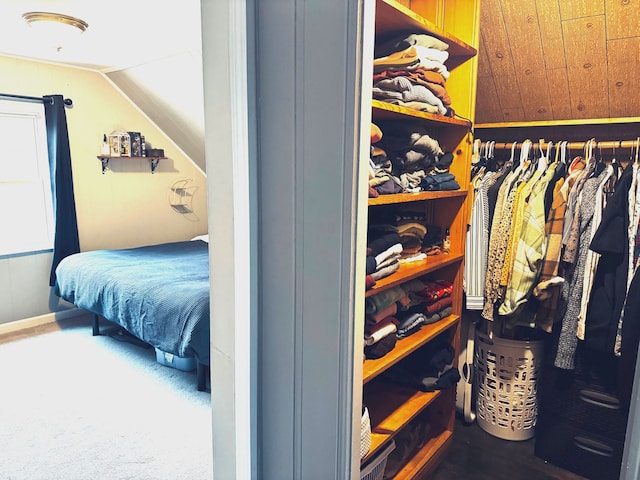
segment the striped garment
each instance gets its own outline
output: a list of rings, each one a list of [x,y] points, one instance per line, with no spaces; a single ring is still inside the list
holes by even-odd
[[[476,192],[471,214],[469,229],[466,238],[466,255],[464,267],[464,282],[466,297],[466,309],[471,310],[482,310],[484,301],[484,288],[489,238],[489,211],[487,190],[497,176],[496,172],[486,172],[483,177]]]

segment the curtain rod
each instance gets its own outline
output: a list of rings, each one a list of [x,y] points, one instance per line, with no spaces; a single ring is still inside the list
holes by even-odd
[[[593,148],[605,149],[626,148],[637,148],[639,143],[638,139],[634,140],[624,140],[602,141],[593,142]],[[496,142],[493,146],[494,149],[512,149],[515,144],[518,149],[518,144],[522,147],[522,142],[514,142],[508,143],[500,142]],[[566,148],[576,150],[584,149],[589,142],[586,141],[584,142],[567,142]],[[533,143],[531,147],[532,149],[539,148],[539,143]],[[493,142],[483,141],[481,145],[484,147]],[[552,142],[554,147],[559,145],[563,142]],[[543,146],[547,146],[549,142],[544,142]]]
[[[35,102],[44,102],[43,97],[38,97],[18,95],[12,94],[0,93],[0,97],[3,97],[13,99],[23,100]],[[63,101],[66,106],[72,106],[73,104],[72,99],[65,98]]]

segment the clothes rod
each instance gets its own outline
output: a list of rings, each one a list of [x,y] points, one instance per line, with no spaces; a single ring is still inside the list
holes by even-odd
[[[593,148],[600,149],[614,149],[618,148],[625,149],[637,148],[639,144],[638,139],[634,140],[625,140],[601,141],[593,142]],[[485,147],[492,143],[494,149],[513,149],[514,143],[495,142],[495,143],[487,141],[481,143],[482,147]],[[566,147],[570,150],[580,150],[585,148],[589,142],[567,142]],[[539,148],[539,143],[533,143],[531,147],[533,149]],[[516,148],[520,148],[523,142],[515,142]],[[555,148],[563,142],[552,142]],[[546,142],[542,145],[545,147],[551,142]]]
[[[12,94],[0,93],[0,97],[11,99],[23,100],[27,101],[36,102],[40,102],[44,103],[44,97],[38,97],[18,95]],[[65,98],[63,101],[66,106],[72,106],[73,104],[72,99]]]

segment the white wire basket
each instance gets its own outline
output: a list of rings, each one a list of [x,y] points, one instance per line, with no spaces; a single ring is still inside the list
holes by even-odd
[[[360,474],[360,480],[382,480],[384,477],[384,473],[388,458],[391,453],[395,448],[395,443],[392,439],[391,442],[362,468]]]
[[[361,431],[360,454],[360,459],[364,458],[370,450],[371,444],[371,426],[369,414],[368,410],[365,406],[361,421]]]

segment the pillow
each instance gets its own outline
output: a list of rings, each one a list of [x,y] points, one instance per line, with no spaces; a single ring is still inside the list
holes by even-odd
[[[204,234],[192,238],[191,241],[200,240],[204,241],[208,243],[209,242],[209,238],[208,234]]]

